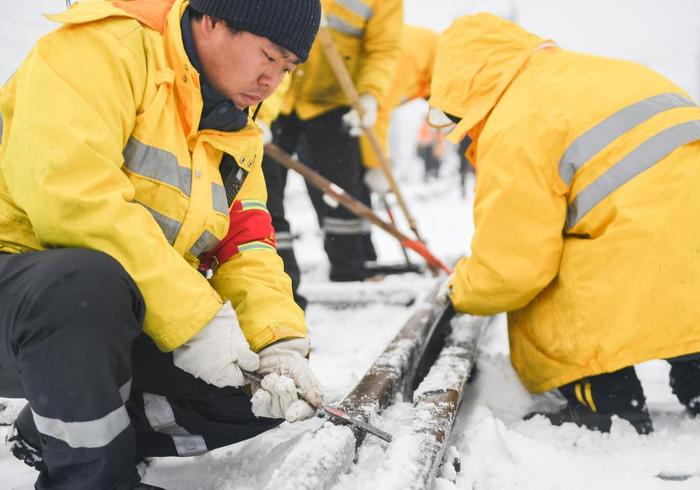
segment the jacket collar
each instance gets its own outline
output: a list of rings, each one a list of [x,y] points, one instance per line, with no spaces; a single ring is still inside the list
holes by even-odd
[[[190,20],[190,11],[188,7],[182,15],[181,24],[182,38],[185,51],[189,60],[195,69],[200,74],[201,94],[203,101],[203,108],[199,124],[199,129],[214,129],[224,131],[234,131],[239,130],[246,126],[248,117],[248,109],[240,110],[227,98],[216,90],[208,81],[202,70],[202,65],[195,47]]]

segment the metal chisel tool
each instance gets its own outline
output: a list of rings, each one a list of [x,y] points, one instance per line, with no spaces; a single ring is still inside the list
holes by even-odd
[[[368,423],[363,420],[349,415],[340,409],[326,405],[323,405],[314,407],[325,412],[329,415],[338,418],[381,439],[387,442],[392,442],[392,435]],[[264,376],[258,373],[255,373],[244,371],[245,376],[259,384],[261,383]]]

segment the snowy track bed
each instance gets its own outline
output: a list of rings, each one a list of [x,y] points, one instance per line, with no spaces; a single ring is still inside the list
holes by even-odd
[[[384,431],[386,425],[396,432],[388,444],[354,427],[344,432],[329,422],[299,443],[283,461],[266,488],[295,488],[312,489],[343,488],[370,488],[370,482],[384,481],[380,488],[395,489],[423,489],[431,487],[459,407],[465,384],[472,373],[480,334],[488,319],[465,316],[453,321],[450,328],[451,311],[430,303],[419,303],[406,323],[340,406],[349,416],[368,421]],[[352,465],[352,461],[374,460],[376,456],[381,462],[378,466]],[[402,399],[413,399],[413,404],[401,403]]]
[[[649,436],[638,436],[626,422],[615,420],[611,434],[599,434],[570,425],[555,428],[540,418],[522,422],[521,417],[530,410],[554,405],[558,401],[549,396],[536,397],[525,392],[510,364],[505,319],[501,316],[484,330],[479,346],[476,374],[465,390],[462,404],[447,446],[450,461],[457,457],[462,461],[459,473],[451,464],[443,465],[432,486],[432,490],[544,490],[623,490],[631,487],[637,490],[700,489],[700,476],[681,481],[662,481],[657,475],[692,475],[700,472],[700,422],[685,416],[668,386],[668,364],[656,361],[638,367],[657,431]],[[285,424],[254,439],[195,458],[164,458],[154,461],[145,480],[171,490],[260,490],[268,486],[287,459],[302,453],[304,462],[289,480],[301,486],[314,480],[303,472],[309,468],[306,462],[337,450],[346,455],[345,437],[351,432],[343,426],[322,441],[314,439],[325,420],[315,419],[295,424]],[[311,364],[326,389],[329,403],[336,406],[348,395],[418,307],[370,302],[354,308],[337,308],[323,302],[311,303],[306,313],[313,346]],[[369,421],[395,436],[392,445],[368,436],[353,465],[341,460],[350,472],[340,472],[330,488],[341,490],[394,488],[417,470],[412,463],[416,449],[413,427],[420,420],[410,397],[399,396],[389,408]],[[455,188],[452,192],[439,183],[440,199],[435,199],[422,188],[408,188],[409,198],[422,204],[416,207],[418,221],[423,224],[438,254],[447,259],[460,255],[451,224],[436,218],[443,207],[456,212],[464,208],[463,217],[451,215],[449,219],[464,221],[464,235],[468,234],[468,210]],[[323,256],[310,220],[308,228],[300,227],[300,263],[311,271],[304,279],[312,289],[323,290],[326,271],[321,261]],[[0,427],[0,489],[30,490],[37,474],[13,458],[3,441],[8,427]],[[423,292],[435,284],[435,279],[413,274],[403,277],[387,277],[380,285],[397,292],[416,286]],[[383,260],[400,260],[398,247],[377,237]],[[10,400],[8,409],[0,414],[0,422],[10,423],[24,402]]]

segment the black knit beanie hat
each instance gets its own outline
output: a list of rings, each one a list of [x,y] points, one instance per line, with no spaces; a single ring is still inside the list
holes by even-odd
[[[226,21],[234,28],[249,32],[266,38],[298,56],[302,62],[306,60],[319,27],[321,11],[320,0],[190,0],[189,6],[203,14]]]

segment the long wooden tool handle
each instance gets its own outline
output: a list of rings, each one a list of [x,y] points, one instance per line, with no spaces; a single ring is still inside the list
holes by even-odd
[[[359,103],[359,95],[356,89],[353,81],[347,69],[327,27],[322,27],[319,31],[319,38],[327,58],[341,87],[348,98],[353,108],[361,115],[363,111]],[[391,166],[382,149],[381,144],[373,128],[363,128],[369,140],[392,191],[396,196],[399,205],[411,229],[415,235],[420,241],[424,241],[418,231],[416,222],[411,213],[394,177]]]
[[[381,197],[381,198],[389,220],[393,226],[397,226],[393,213],[390,207],[387,199],[385,195]],[[406,248],[403,244],[400,244],[402,253],[404,257],[405,263],[409,266],[413,265],[408,254]]]
[[[283,150],[273,143],[267,143],[264,148],[265,153],[281,165],[295,171],[304,177],[307,181],[354,214],[371,222],[393,236],[404,246],[414,251],[424,258],[429,266],[451,273],[451,269],[431,253],[423,242],[409,238],[394,226],[383,220],[367,206],[357,199],[348,194],[344,190],[301,162],[293,158]]]

